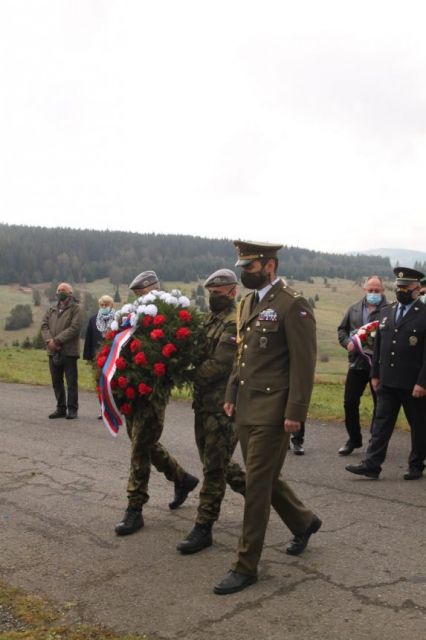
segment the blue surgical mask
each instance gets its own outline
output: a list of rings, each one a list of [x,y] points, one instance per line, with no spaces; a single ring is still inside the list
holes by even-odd
[[[379,305],[382,299],[382,295],[378,293],[367,293],[366,296],[367,303],[373,305]]]
[[[108,315],[111,311],[111,307],[104,307],[100,308],[101,315]]]

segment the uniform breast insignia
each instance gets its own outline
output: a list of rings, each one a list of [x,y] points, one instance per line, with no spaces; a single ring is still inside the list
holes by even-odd
[[[303,319],[308,318],[308,314],[307,312],[302,310],[302,311],[299,312],[299,317]]]
[[[418,342],[418,340],[417,336],[410,336],[409,338],[409,342],[410,346],[416,346]]]
[[[384,327],[386,323],[388,318],[386,317],[384,317],[381,321],[379,327],[379,329],[385,328]]]
[[[276,322],[278,321],[278,317],[277,312],[273,309],[269,308],[260,312],[260,313],[258,317],[258,321],[263,321]]]
[[[262,349],[266,349],[268,345],[268,338],[265,336],[261,336],[259,340],[259,347]]]

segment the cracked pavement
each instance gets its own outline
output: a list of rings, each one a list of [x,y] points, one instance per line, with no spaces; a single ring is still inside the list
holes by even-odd
[[[394,433],[380,481],[356,477],[343,470],[349,459],[338,457],[337,450],[347,438],[343,425],[314,423],[308,424],[303,458],[289,453],[283,470],[301,498],[323,519],[323,525],[302,556],[295,558],[284,553],[291,534],[272,511],[260,567],[258,584],[232,596],[215,596],[211,587],[223,577],[232,562],[242,519],[242,498],[228,489],[223,503],[221,517],[214,529],[214,546],[190,557],[178,554],[174,548],[192,527],[196,512],[198,488],[176,512],[167,508],[174,486],[154,469],[150,480],[150,500],[144,509],[145,527],[133,536],[117,538],[113,525],[120,520],[126,504],[126,485],[130,446],[125,431],[114,440],[97,418],[96,394],[81,393],[78,421],[48,420],[46,415],[55,407],[51,388],[0,383],[0,427],[2,444],[0,454],[0,580],[69,607],[69,614],[74,621],[99,623],[118,631],[146,633],[151,640],[205,640],[215,638],[286,640],[321,638],[328,640],[394,640],[406,637],[426,638],[426,477],[412,483],[402,480],[411,440],[408,433]],[[200,477],[201,469],[192,432],[192,414],[189,403],[170,403],[162,442],[187,470]],[[363,453],[357,450],[349,460],[359,462]]]

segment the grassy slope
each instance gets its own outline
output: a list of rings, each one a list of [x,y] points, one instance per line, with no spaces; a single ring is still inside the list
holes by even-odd
[[[343,391],[342,386],[347,368],[346,352],[338,345],[336,329],[347,307],[363,295],[362,289],[350,281],[337,279],[328,281],[329,286],[325,285],[322,278],[316,278],[313,284],[305,282],[295,282],[292,286],[303,293],[306,298],[319,296],[315,310],[318,332],[318,359],[316,373],[316,381],[310,409],[310,418],[329,420],[342,420],[342,403]],[[49,385],[50,381],[46,354],[41,351],[10,348],[12,340],[23,340],[27,335],[32,336],[38,331],[47,301],[43,300],[43,308],[32,307],[36,319],[30,328],[12,332],[4,332],[4,319],[15,304],[32,303],[32,296],[18,291],[17,286],[2,286],[0,290],[0,379],[15,382]],[[89,290],[96,298],[105,293],[111,293],[113,289],[107,278],[79,286],[80,291]],[[94,388],[92,369],[80,359],[79,364],[79,387],[90,391]],[[362,399],[361,412],[363,424],[368,425],[371,414],[371,399],[368,392]],[[182,285],[178,283],[167,283],[166,289],[170,289],[176,286],[182,289],[187,295],[197,284]],[[128,289],[124,285],[119,288],[123,303],[127,300]],[[189,396],[183,392],[177,392],[173,397],[180,398]],[[406,425],[405,417],[400,417],[399,425]],[[328,362],[320,362],[323,355],[328,356]],[[5,341],[9,345],[5,349]]]

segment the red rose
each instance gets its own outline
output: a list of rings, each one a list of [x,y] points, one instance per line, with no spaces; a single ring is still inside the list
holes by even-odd
[[[158,314],[159,315],[155,316],[153,322],[154,326],[159,326],[165,323],[166,319],[164,315]]]
[[[125,389],[129,384],[129,383],[128,379],[124,376],[119,376],[117,380],[118,384],[118,385],[121,389]]]
[[[130,351],[133,353],[135,353],[141,350],[142,346],[141,340],[135,339],[130,343]]]
[[[155,376],[160,377],[164,376],[166,372],[166,367],[164,363],[155,363],[153,366],[153,372]]]
[[[133,359],[136,365],[141,366],[143,366],[147,364],[147,360],[146,356],[144,352],[141,351],[136,354],[136,355]]]
[[[125,393],[126,397],[130,400],[133,400],[136,396],[136,391],[132,386],[131,388],[130,386],[126,388]]]
[[[114,379],[112,379],[110,385],[112,390],[118,389],[117,388],[118,384],[116,380]]]
[[[185,310],[181,310],[178,314],[179,319],[183,322],[187,322],[187,323],[191,322],[192,318],[192,316],[189,312]]]
[[[107,359],[106,356],[99,356],[97,359],[97,364],[98,368],[102,369]]]
[[[167,358],[170,358],[177,350],[176,346],[172,343],[168,343],[163,347],[162,351],[162,355]]]
[[[161,339],[164,338],[164,331],[161,329],[155,329],[151,331],[150,335],[152,340],[156,341]]]
[[[153,318],[149,315],[145,315],[142,320],[142,323],[143,327],[147,327],[151,325],[153,322]]]
[[[185,327],[180,327],[182,328],[177,329],[175,336],[178,340],[187,339],[191,334],[191,330]]]
[[[127,368],[127,364],[124,358],[123,357],[119,357],[116,361],[116,368],[119,370],[124,370]]]
[[[108,345],[104,345],[101,350],[99,354],[101,356],[108,356],[108,355],[110,351],[110,346]]]
[[[143,396],[144,395],[149,395],[152,391],[152,387],[144,383],[140,383],[138,386],[138,389],[139,395]]]
[[[129,415],[131,414],[133,410],[132,406],[128,403],[123,403],[120,408],[120,412],[124,415]]]
[[[105,334],[104,338],[107,340],[112,340],[118,332],[110,330]]]

